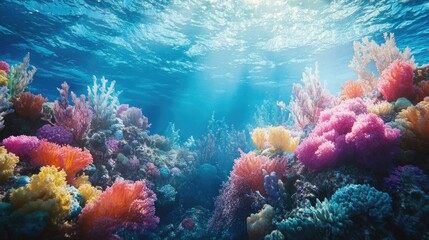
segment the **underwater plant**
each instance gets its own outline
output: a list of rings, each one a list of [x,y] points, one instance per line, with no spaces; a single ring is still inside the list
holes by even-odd
[[[154,203],[156,200],[156,194],[148,188],[145,181],[138,181],[134,182],[124,181],[116,181],[112,186],[107,188],[99,197],[95,202],[86,206],[83,210],[78,222],[78,236],[83,239],[94,239],[98,238],[103,239],[111,238],[119,228],[125,228],[140,231],[148,232],[154,230],[159,222],[159,218],[155,216],[155,208]]]

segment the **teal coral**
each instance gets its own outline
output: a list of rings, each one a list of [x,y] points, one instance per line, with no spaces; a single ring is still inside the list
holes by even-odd
[[[371,217],[377,220],[381,220],[389,215],[392,211],[392,200],[390,196],[386,193],[379,191],[373,187],[367,185],[351,184],[337,190],[331,198],[331,202],[338,204],[344,207],[350,217],[358,215],[367,214]]]

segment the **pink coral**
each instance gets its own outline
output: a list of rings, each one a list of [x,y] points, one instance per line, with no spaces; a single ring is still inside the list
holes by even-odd
[[[68,96],[69,86],[65,81],[62,85],[62,89],[57,89],[60,93],[62,100],[58,101],[59,100],[55,101],[54,108],[54,117],[57,125],[64,127],[65,129],[73,134],[75,140],[79,141],[85,138],[88,134],[90,130],[92,119],[93,113],[88,102],[87,103],[83,94],[78,99],[72,91],[71,93],[73,103],[74,101],[74,106],[69,106]]]
[[[387,125],[375,114],[367,113],[366,107],[360,98],[356,98],[345,101],[336,107],[323,111],[320,116],[319,121],[312,133],[299,145],[295,153],[300,161],[309,168],[315,170],[319,170],[337,165],[343,160],[348,159],[369,168],[379,170],[386,170],[388,165],[398,152],[398,148],[399,130],[393,129]]]
[[[4,61],[0,61],[0,70],[1,70],[5,71],[8,75],[10,72],[10,67],[8,63]]]
[[[351,144],[356,152],[356,161],[363,166],[373,169],[377,169],[384,168],[389,165],[391,160],[399,153],[399,141],[400,133],[399,129],[394,129],[389,126],[384,124],[383,120],[376,115],[371,113],[359,115],[350,132],[346,134],[345,139],[347,143]]]
[[[396,101],[399,97],[404,97],[408,99],[413,99],[415,91],[413,83],[414,72],[413,71],[414,64],[404,61],[400,59],[397,59],[388,66],[381,74],[378,85],[378,89],[382,94],[385,100],[390,101]]]
[[[88,205],[84,208],[78,222],[78,230],[79,236],[83,239],[110,239],[118,228],[128,228],[134,230],[145,230],[147,231],[155,229],[159,222],[159,218],[155,216],[155,208],[154,204],[156,200],[156,194],[146,186],[145,181],[137,181],[133,183],[126,181],[116,181],[112,186],[107,188],[99,197],[99,198],[94,204]]]
[[[3,140],[3,144],[8,151],[13,153],[18,156],[21,160],[29,160],[30,158],[31,153],[39,146],[40,142],[40,141],[37,137],[31,136],[22,135],[20,136],[11,136]]]

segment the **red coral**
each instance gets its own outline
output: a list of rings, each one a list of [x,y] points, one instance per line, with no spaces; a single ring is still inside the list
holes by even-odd
[[[33,165],[38,167],[50,165],[55,166],[65,171],[67,175],[67,181],[69,184],[73,184],[77,173],[93,162],[93,158],[89,151],[85,150],[83,151],[79,148],[68,146],[69,145],[62,146],[49,142],[44,139],[42,139],[39,146],[31,155],[31,161]]]
[[[147,187],[145,181],[138,181],[134,183],[126,181],[116,181],[112,186],[107,188],[105,192],[102,193],[99,198],[94,204],[88,205],[84,208],[78,222],[78,233],[81,238],[86,239],[107,239],[111,238],[117,228],[129,228],[133,230],[154,230],[159,222],[159,218],[155,216],[155,208],[154,203],[156,200],[156,194]]]
[[[230,177],[232,184],[238,191],[243,192],[240,189],[245,191],[249,189],[253,191],[258,191],[263,194],[265,194],[264,183],[264,175],[263,171],[264,169],[267,173],[276,172],[278,176],[282,176],[286,171],[287,159],[283,158],[270,159],[264,156],[257,156],[253,153],[245,154],[240,150],[241,155],[239,159],[235,160],[234,166],[232,171]]]
[[[34,120],[38,118],[41,114],[42,110],[42,105],[48,100],[45,98],[43,98],[41,94],[35,95],[34,95],[29,92],[26,92],[18,96],[18,98],[13,98],[12,101],[13,104],[15,109],[15,112],[19,115],[25,118],[28,118]]]
[[[410,62],[406,62],[400,59],[398,59],[389,65],[389,67],[382,72],[379,80],[378,89],[382,94],[385,100],[390,101],[396,101],[399,97],[404,97],[408,99],[413,99],[414,93],[415,91],[413,83],[414,72],[413,69],[414,65]]]

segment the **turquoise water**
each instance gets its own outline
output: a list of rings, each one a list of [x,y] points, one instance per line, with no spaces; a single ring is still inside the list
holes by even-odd
[[[256,105],[260,105],[263,99],[289,101],[292,82],[298,82],[305,67],[319,63],[321,77],[333,95],[340,90],[340,84],[357,76],[347,67],[353,56],[352,42],[367,36],[381,43],[384,32],[395,33],[397,44],[400,49],[410,47],[418,63],[422,64],[428,62],[427,30],[428,6],[425,1],[261,1],[254,0],[194,1],[15,1],[3,0],[0,11],[0,59],[12,61],[20,60],[27,52],[31,52],[31,61],[39,70],[31,87],[37,92],[43,92],[51,101],[57,98],[57,89],[63,81],[67,81],[76,93],[86,92],[86,85],[92,84],[92,75],[117,81],[117,89],[122,90],[121,101],[142,108],[152,123],[152,131],[161,132],[171,120],[187,136],[199,136],[213,111],[219,116],[238,126],[243,126],[250,120]]]
[[[428,102],[429,90],[429,5],[428,1],[264,0],[0,0],[0,86],[8,86],[0,91],[0,122],[2,146],[0,152],[0,239],[362,239],[429,239],[429,151],[429,106]],[[37,70],[31,83],[21,90],[45,96],[49,102],[38,109],[36,99],[20,105],[25,95],[12,95],[14,75],[5,70],[3,61],[17,69],[27,54]],[[373,58],[367,69],[374,74],[375,86],[370,86],[370,79],[360,77],[349,66],[357,51],[354,47],[368,39],[379,47],[387,41],[384,34],[393,34],[396,46],[364,54]],[[308,77],[307,67],[314,71],[317,65],[320,85],[314,84],[317,93],[301,99],[293,90],[295,84]],[[87,105],[74,102],[62,109],[60,92],[64,81],[74,93],[86,95]],[[356,80],[366,89],[356,98],[344,95],[342,88],[350,80]],[[387,65],[379,72],[377,55],[388,56],[390,51],[406,52],[409,47],[413,59],[402,56],[386,57]],[[100,86],[102,76],[115,84],[111,92],[87,90],[94,86],[93,76],[98,77],[95,86]],[[311,119],[303,125],[299,121],[299,109],[309,114]],[[310,102],[321,96],[326,97],[316,107]],[[294,112],[292,98],[298,102],[298,110]]]

